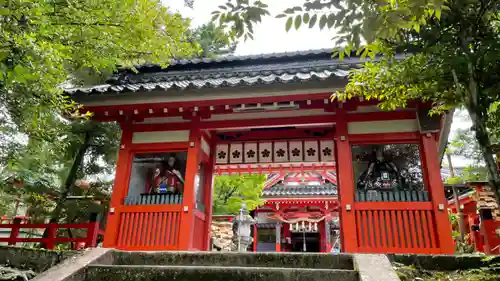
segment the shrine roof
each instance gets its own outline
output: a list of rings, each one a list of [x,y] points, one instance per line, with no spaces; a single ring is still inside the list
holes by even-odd
[[[337,196],[337,186],[331,183],[326,183],[319,185],[307,185],[303,184],[297,185],[291,185],[277,184],[265,189],[262,194],[263,198],[267,198],[274,197],[274,198],[281,197],[298,197],[321,196]]]
[[[342,60],[332,58],[332,49],[321,49],[304,51],[243,56],[227,56],[223,57],[173,61],[166,69],[156,65],[145,65],[136,67],[138,72],[134,72],[128,69],[123,69],[114,74],[105,84],[88,87],[73,88],[64,90],[69,94],[79,94],[90,95],[94,94],[128,92],[160,90],[175,90],[245,86],[250,86],[262,84],[268,84],[311,81],[321,81],[331,79],[346,79],[351,69],[360,68],[364,62],[360,57],[349,57]]]

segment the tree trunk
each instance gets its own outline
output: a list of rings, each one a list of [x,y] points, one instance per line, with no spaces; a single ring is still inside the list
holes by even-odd
[[[472,120],[475,135],[482,153],[488,172],[488,179],[489,183],[495,194],[497,202],[500,207],[500,185],[498,173],[495,160],[493,156],[494,155],[489,136],[486,127],[486,123],[484,118],[480,117],[478,113],[471,107],[467,107],[470,116]]]
[[[56,206],[50,215],[50,223],[57,223],[63,209],[63,206],[69,194],[71,187],[75,183],[77,173],[83,161],[83,159],[87,151],[90,146],[90,132],[86,130],[83,142],[80,147],[74,159],[71,167],[67,175],[64,183],[61,187],[62,191],[56,203]],[[48,233],[48,229],[44,230],[43,237],[47,237]],[[41,248],[45,247],[45,243],[41,243]]]

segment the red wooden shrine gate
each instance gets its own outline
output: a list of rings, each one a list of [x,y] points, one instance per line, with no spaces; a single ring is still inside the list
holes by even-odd
[[[291,54],[185,62],[176,64],[165,70],[147,66],[138,69],[140,73],[120,72],[111,84],[68,90],[93,113],[96,121],[118,120],[122,125],[123,132],[104,246],[128,250],[208,250],[212,211],[212,185],[214,173],[267,173],[275,171],[325,171],[332,162],[336,165],[339,190],[342,248],[346,252],[410,253],[454,253],[439,163],[450,122],[448,116],[428,118],[426,104],[416,101],[407,108],[391,112],[381,112],[372,102],[353,100],[345,102],[330,102],[330,93],[345,86],[347,70],[356,67],[361,61],[355,57],[343,63],[332,60],[329,50]],[[333,152],[330,159],[311,158],[306,149],[310,143],[317,153],[326,148]],[[390,154],[393,160],[367,160],[370,152],[381,150]],[[401,155],[393,151],[413,151],[415,157],[397,162]],[[259,157],[249,161],[250,149]],[[270,158],[263,157],[266,148]]]

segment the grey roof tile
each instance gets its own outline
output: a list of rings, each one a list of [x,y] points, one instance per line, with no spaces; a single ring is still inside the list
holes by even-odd
[[[300,82],[314,80],[323,80],[335,78],[347,78],[350,70],[361,67],[364,62],[358,57],[347,58],[342,61],[330,58],[332,53],[330,49],[322,49],[296,52],[241,56],[230,56],[222,58],[208,59],[201,59],[174,61],[166,69],[153,65],[145,65],[137,68],[138,73],[125,69],[118,72],[109,80],[107,84],[84,87],[65,89],[67,94],[95,94],[163,90],[175,90],[247,86],[266,84]]]
[[[331,183],[327,183],[320,185],[289,185],[277,184],[268,188],[263,191],[262,196],[266,198],[273,197],[297,197],[320,196],[337,196],[337,186]]]

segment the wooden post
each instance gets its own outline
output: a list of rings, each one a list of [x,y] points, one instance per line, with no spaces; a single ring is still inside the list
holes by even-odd
[[[46,248],[51,250],[55,248],[55,242],[54,240],[56,236],[57,228],[57,224],[53,222],[50,222],[47,227],[48,228],[46,240],[47,241],[45,244]]]
[[[257,252],[258,237],[258,233],[257,226],[255,223],[253,226],[253,252]]]
[[[338,172],[337,176],[339,189],[340,212],[341,233],[342,249],[346,252],[357,252],[357,238],[356,223],[353,209],[354,203],[354,196],[355,190],[351,148],[349,142],[347,118],[346,114],[343,108],[338,108],[336,114],[336,139],[335,143],[337,158],[336,160]]]
[[[13,223],[15,226],[11,228],[10,237],[9,236],[10,242],[9,240],[8,245],[16,245],[16,240],[18,237],[20,231],[21,225],[20,227],[22,219],[20,218],[15,217],[13,220]]]
[[[201,138],[200,130],[197,128],[198,122],[192,122],[192,129],[190,130],[189,145],[187,156],[186,171],[184,188],[183,199],[183,207],[181,215],[181,219],[179,235],[179,250],[187,251],[188,250],[192,250],[192,246],[194,229],[194,212],[196,201],[194,188],[195,178],[198,171],[199,161],[200,138]],[[206,230],[198,230],[203,232]]]
[[[120,223],[120,208],[123,204],[124,199],[128,190],[127,184],[128,186],[131,170],[130,152],[129,147],[132,142],[132,135],[133,133],[127,123],[122,125],[122,137],[119,154],[118,153],[117,165],[109,209],[104,236],[103,247],[110,248],[116,247],[119,233]]]
[[[429,185],[427,190],[429,190],[435,219],[435,227],[436,233],[430,235],[435,235],[439,242],[441,253],[446,254],[453,254],[455,249],[451,233],[452,233],[451,224],[450,226],[447,208],[447,201],[444,192],[444,186],[441,178],[438,151],[438,144],[433,134],[428,133],[421,136],[421,147],[423,163],[422,164],[423,168],[427,171],[426,175],[427,175]]]
[[[99,226],[98,213],[91,213],[89,217],[89,225],[86,238],[87,238],[86,247],[97,247],[97,239],[99,231]]]
[[[205,217],[206,229],[204,230],[204,234],[206,238],[205,240],[207,244],[205,248],[208,250],[210,249],[212,219],[213,211],[213,199],[214,177],[215,153],[215,143],[212,139],[211,143],[212,143],[210,150],[210,154],[208,162],[205,167],[204,166],[205,170],[204,174],[205,178],[203,187],[204,189],[203,200],[205,207]]]

